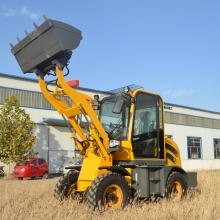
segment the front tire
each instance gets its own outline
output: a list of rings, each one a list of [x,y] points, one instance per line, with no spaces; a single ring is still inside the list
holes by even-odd
[[[60,201],[64,201],[62,200],[67,199],[71,196],[74,196],[74,192],[76,188],[77,180],[78,180],[79,172],[74,170],[70,170],[68,173],[61,178],[60,179],[56,185],[54,191],[54,197]]]
[[[97,209],[101,211],[106,209],[109,208],[124,208],[127,204],[129,200],[130,196],[130,191],[127,183],[123,176],[119,174],[110,172],[105,174],[101,175],[94,180],[88,191],[87,196],[87,200],[89,204],[89,205],[93,210]]]
[[[186,196],[187,190],[187,183],[185,175],[178,172],[172,172],[169,176],[167,181],[166,190],[166,195],[167,199],[175,202],[179,201]]]

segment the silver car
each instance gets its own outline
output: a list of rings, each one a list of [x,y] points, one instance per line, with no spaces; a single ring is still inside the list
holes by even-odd
[[[80,170],[82,165],[82,159],[80,158],[75,158],[75,159],[67,164],[66,163],[63,167],[62,173],[65,175],[71,170]]]

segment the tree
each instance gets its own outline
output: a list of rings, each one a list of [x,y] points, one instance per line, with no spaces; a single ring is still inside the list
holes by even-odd
[[[33,133],[33,129],[35,125],[33,121],[31,121],[30,116],[26,114],[24,109],[20,108],[19,102],[14,95],[7,99],[4,105],[0,110],[0,159],[3,163],[8,164],[22,160],[27,159],[32,151],[32,148],[36,138]]]

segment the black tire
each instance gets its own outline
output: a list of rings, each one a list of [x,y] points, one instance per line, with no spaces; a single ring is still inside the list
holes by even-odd
[[[128,204],[130,197],[130,190],[126,181],[123,176],[119,175],[121,174],[113,173],[110,172],[99,176],[94,180],[87,193],[87,200],[89,205],[93,210],[98,209],[99,211],[103,211],[107,208],[117,207],[118,208],[123,208]],[[105,191],[110,187],[114,187],[114,186],[121,192],[122,198],[116,197],[118,196],[113,193],[109,193],[109,194]],[[110,207],[109,204],[113,204]]]
[[[172,172],[169,176],[167,180],[166,189],[166,196],[168,200],[175,201],[179,201],[185,197],[187,193],[187,184],[186,177],[185,175],[178,172]]]
[[[37,177],[31,177],[31,180],[33,180]]]
[[[74,192],[72,192],[76,189],[76,185],[78,178],[79,174],[80,173],[74,170],[71,170],[65,175],[61,178],[59,180],[55,187],[54,192],[54,197],[60,201],[64,201],[62,200],[67,199],[72,195],[73,197]]]
[[[18,177],[18,180],[23,180],[23,177]]]
[[[4,171],[0,169],[0,178],[3,178],[5,175]]]

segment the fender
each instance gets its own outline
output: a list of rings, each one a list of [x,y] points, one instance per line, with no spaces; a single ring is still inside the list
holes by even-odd
[[[123,176],[131,176],[131,175],[124,167],[118,166],[103,166],[98,168],[100,169],[98,170],[104,169],[109,170],[109,171],[117,173]]]

